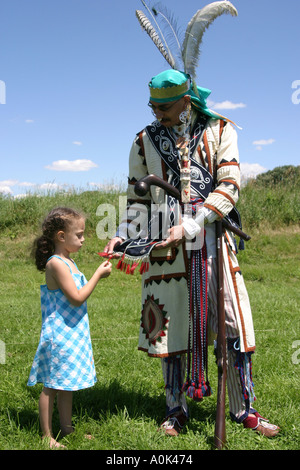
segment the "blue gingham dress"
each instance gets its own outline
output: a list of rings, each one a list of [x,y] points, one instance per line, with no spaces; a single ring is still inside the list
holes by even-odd
[[[32,386],[38,383],[42,383],[48,388],[70,391],[84,389],[93,386],[97,380],[95,371],[86,301],[79,307],[73,306],[68,300],[60,289],[49,290],[46,285],[41,285],[41,296],[42,326],[39,344],[35,356],[27,385]],[[56,255],[56,257],[67,263],[78,290],[88,282],[82,273],[73,273],[68,263]]]

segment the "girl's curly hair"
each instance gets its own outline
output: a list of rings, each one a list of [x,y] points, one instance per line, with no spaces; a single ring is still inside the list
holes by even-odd
[[[41,271],[44,271],[48,259],[54,254],[55,246],[54,240],[56,234],[60,231],[65,231],[74,219],[80,219],[84,218],[84,215],[73,209],[64,207],[57,207],[50,212],[44,220],[42,224],[42,235],[36,238],[33,245],[32,253],[37,269]]]

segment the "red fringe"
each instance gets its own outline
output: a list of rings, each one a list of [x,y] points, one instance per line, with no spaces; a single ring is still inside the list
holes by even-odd
[[[125,256],[125,255],[124,253],[122,257],[118,262],[116,268],[117,269],[122,270],[123,268],[123,263]]]
[[[142,274],[149,271],[149,262],[142,262],[139,272],[141,273],[139,274]]]
[[[133,275],[135,270],[138,266],[139,265],[139,261],[133,261],[132,263],[125,261],[125,252],[122,257],[123,258],[120,258],[116,266],[116,270],[117,269],[125,273],[125,274],[129,274]],[[142,262],[139,270],[140,274],[142,274],[149,271],[149,262]],[[101,252],[97,254],[102,257],[110,258],[112,256],[108,256],[107,253]]]
[[[120,259],[117,264],[116,267],[116,269],[121,269],[122,261],[121,259]]]
[[[133,262],[133,264],[131,266],[130,270],[130,274],[133,275],[135,270],[139,263],[137,262]]]
[[[133,261],[132,263],[125,261],[125,254],[123,254],[122,258],[117,262],[116,269],[117,269],[125,273],[125,274],[129,274],[133,275],[135,270],[138,266],[139,265],[139,261]],[[140,274],[142,274],[149,271],[149,262],[142,262],[139,270]]]

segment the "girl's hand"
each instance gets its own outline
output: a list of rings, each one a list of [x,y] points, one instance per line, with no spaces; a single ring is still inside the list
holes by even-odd
[[[97,271],[98,271],[100,275],[99,279],[105,278],[109,276],[111,273],[112,268],[112,264],[108,261],[104,261],[98,268]]]

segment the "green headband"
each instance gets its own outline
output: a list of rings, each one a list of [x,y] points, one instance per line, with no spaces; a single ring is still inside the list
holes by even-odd
[[[191,98],[192,106],[213,118],[220,118],[219,114],[215,113],[207,108],[206,99],[210,95],[211,91],[205,88],[197,87],[188,74],[172,69],[160,73],[151,79],[149,84],[150,96],[151,101],[159,103],[165,103],[178,100],[188,94]]]

